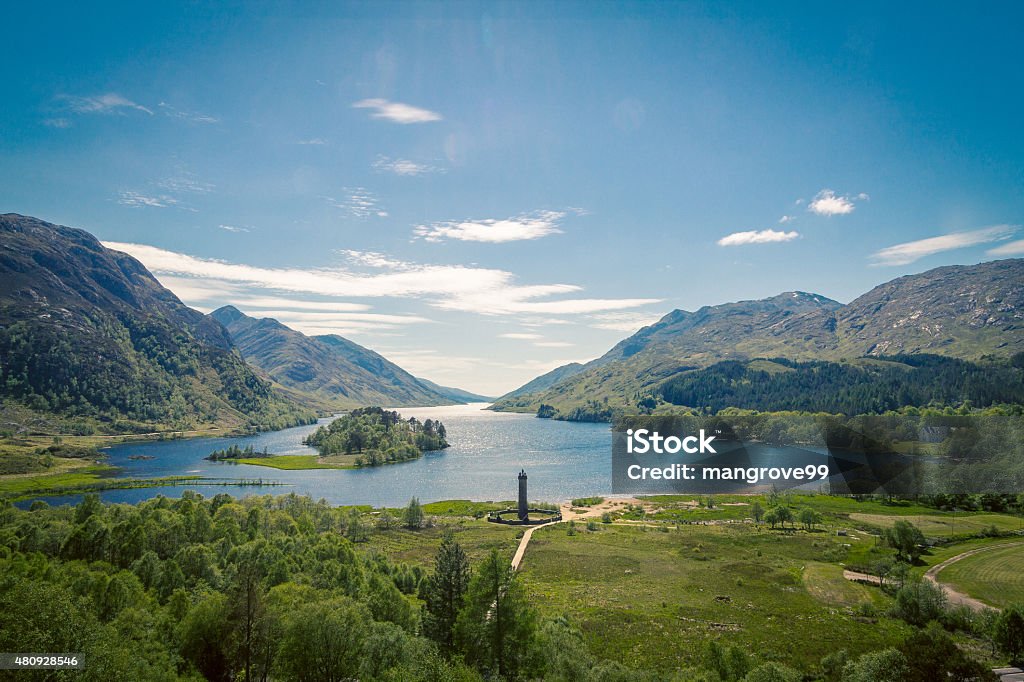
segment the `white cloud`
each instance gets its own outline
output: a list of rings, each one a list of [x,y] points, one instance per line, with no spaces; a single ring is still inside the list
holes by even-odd
[[[116,93],[106,93],[106,94],[90,97],[65,96],[61,99],[66,100],[70,109],[76,113],[84,114],[89,113],[122,113],[125,109],[141,111],[153,116],[153,111]]]
[[[340,268],[266,268],[196,257],[141,244],[105,242],[109,248],[125,252],[137,258],[157,275],[198,279],[210,282],[215,286],[243,285],[252,288],[350,298],[380,297],[425,299],[428,304],[442,309],[490,315],[532,314],[541,315],[579,314],[628,309],[660,302],[660,299],[640,298],[609,299],[569,298],[550,300],[551,296],[566,295],[580,291],[580,286],[569,284],[520,285],[511,272],[472,266],[408,264],[406,269],[388,269],[378,272],[357,272]]]
[[[986,253],[991,256],[1019,256],[1024,255],[1024,240],[1016,240],[989,250]]]
[[[298,141],[297,144],[302,145],[322,146],[327,144],[327,139],[317,137]]]
[[[349,249],[337,250],[342,255],[351,263],[355,265],[373,268],[399,270],[404,270],[414,268],[414,264],[408,262],[395,259],[385,254],[378,252],[353,250]]]
[[[553,341],[545,341],[532,344],[537,347],[550,348],[560,348],[573,347],[575,344],[567,342]]]
[[[838,195],[832,189],[823,189],[817,194],[809,204],[807,210],[819,215],[826,216],[843,215],[851,213],[855,210],[854,200],[866,200],[869,198],[867,194],[861,193],[854,198]]]
[[[498,335],[501,338],[524,340],[534,340],[543,339],[542,335],[534,333],[503,333]]]
[[[185,120],[196,123],[211,124],[220,123],[219,119],[213,116],[197,112],[179,109],[165,102],[161,102],[157,105],[165,115],[169,117]]]
[[[881,249],[870,256],[876,265],[893,266],[910,264],[924,257],[943,252],[1009,239],[1017,230],[1019,226],[999,225],[977,230],[960,232],[903,243]]]
[[[784,224],[789,223],[796,220],[795,216],[787,215],[783,215],[778,221],[779,224]]]
[[[593,315],[593,321],[590,326],[601,329],[625,332],[635,332],[643,327],[651,325],[661,319],[661,314],[636,312],[612,312]]]
[[[233,233],[245,233],[250,232],[249,228],[221,224],[217,226],[223,230]]]
[[[323,197],[329,204],[344,211],[354,218],[364,219],[374,215],[381,217],[388,217],[388,212],[380,208],[376,195],[368,189],[361,187],[346,187],[342,189],[347,195],[340,200],[332,197]]]
[[[414,235],[430,242],[439,242],[449,239],[465,241],[495,243],[523,240],[531,240],[562,232],[558,222],[568,214],[564,211],[541,211],[506,219],[489,219],[439,222],[428,225],[421,225],[414,228]]]
[[[391,121],[396,123],[407,124],[429,122],[442,120],[442,116],[438,113],[406,104],[378,98],[370,98],[353,103],[352,108],[365,108],[373,110],[372,117]]]
[[[154,196],[149,196],[133,191],[122,191],[119,196],[118,203],[133,207],[147,207],[164,208],[178,204],[178,201],[172,197],[164,195]]]
[[[164,190],[172,192],[187,192],[199,194],[206,194],[212,192],[215,187],[213,184],[201,181],[198,178],[194,173],[183,171],[172,177],[166,178],[158,182],[157,186]]]
[[[757,244],[787,242],[795,239],[799,237],[799,233],[795,231],[786,232],[769,229],[764,230],[736,232],[728,235],[718,240],[717,244],[720,246],[733,246]]]
[[[444,173],[445,169],[427,164],[418,163],[410,160],[399,158],[391,158],[383,155],[379,155],[372,165],[374,169],[380,172],[387,172],[402,176],[414,176],[432,173]]]

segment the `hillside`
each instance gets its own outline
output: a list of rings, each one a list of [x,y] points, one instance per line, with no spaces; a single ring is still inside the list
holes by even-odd
[[[526,384],[500,397],[497,401],[502,401],[521,396],[543,391],[558,383],[583,371],[586,367],[582,364],[573,362],[556,368],[544,374],[537,377]]]
[[[250,317],[232,306],[225,306],[212,312],[209,316],[224,326],[246,360],[264,371],[275,381],[289,389],[312,395],[333,407],[340,409],[369,405],[384,405],[396,407],[448,405],[465,402],[435,389],[375,352],[337,335],[307,336],[284,325],[274,319]]]
[[[562,418],[574,412],[581,419],[607,410],[635,410],[639,402],[661,393],[661,383],[684,372],[704,368],[725,360],[743,361],[761,357],[838,361],[862,357],[927,353],[974,361],[988,355],[1005,358],[1024,350],[1024,260],[1012,259],[967,266],[950,266],[892,280],[875,288],[845,306],[818,295],[791,291],[768,299],[705,307],[695,312],[676,310],[616,345],[607,354],[585,365],[582,372],[526,395],[521,389],[496,403],[496,409],[534,411],[542,404],[551,405]]]
[[[242,360],[221,324],[186,306],[164,287],[135,258],[106,248],[88,232],[14,214],[0,215],[0,398],[13,409],[27,407],[34,413],[58,415],[82,431],[135,432],[168,429],[184,430],[212,424],[233,428],[278,428],[313,418],[279,393]]]
[[[453,387],[443,386],[423,378],[418,378],[419,382],[437,393],[450,399],[458,403],[477,403],[484,402],[488,403],[493,402],[495,398],[492,396],[486,396],[461,389]]]

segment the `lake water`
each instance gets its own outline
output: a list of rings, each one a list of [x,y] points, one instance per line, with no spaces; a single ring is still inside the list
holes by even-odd
[[[424,502],[453,499],[510,500],[517,498],[517,475],[521,468],[528,472],[530,500],[554,502],[582,496],[607,494],[611,488],[611,433],[609,424],[577,423],[540,419],[530,415],[485,411],[486,403],[432,408],[397,408],[403,416],[443,421],[451,447],[409,462],[354,470],[317,470],[285,471],[259,466],[206,461],[207,454],[233,444],[279,454],[315,454],[315,450],[302,444],[303,438],[318,427],[313,425],[237,438],[202,438],[117,445],[107,449],[108,463],[122,468],[116,477],[147,478],[180,475],[199,475],[228,485],[188,485],[102,491],[101,498],[108,502],[135,502],[159,495],[177,497],[190,488],[208,497],[222,492],[237,495],[294,493],[325,499],[333,505],[364,504],[395,507],[405,505],[413,495]],[[258,479],[283,483],[280,487],[240,486],[231,482]],[[38,497],[52,504],[75,503],[81,496]],[[135,455],[149,456],[154,459],[129,459]],[[18,504],[24,507],[32,502],[28,499]]]

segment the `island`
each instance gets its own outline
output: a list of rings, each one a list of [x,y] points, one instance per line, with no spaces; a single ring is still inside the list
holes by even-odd
[[[404,420],[399,413],[378,407],[367,407],[354,410],[318,429],[305,439],[305,443],[317,449],[321,458],[350,459],[353,467],[374,466],[411,460],[420,457],[423,452],[440,450],[448,447],[445,426],[439,421],[428,419],[421,422],[414,417]]]

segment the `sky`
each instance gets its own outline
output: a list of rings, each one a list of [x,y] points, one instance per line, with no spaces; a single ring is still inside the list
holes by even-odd
[[[205,312],[229,303],[256,317],[273,317],[307,334],[339,333],[438,383],[498,396],[563,363],[589,360],[668,312],[801,290],[847,302],[879,283],[938,266],[1024,256],[1023,3],[984,3],[415,3],[197,3],[6,3],[0,17],[8,29],[0,46],[0,209],[86,229],[109,246],[135,256],[186,303]]]

